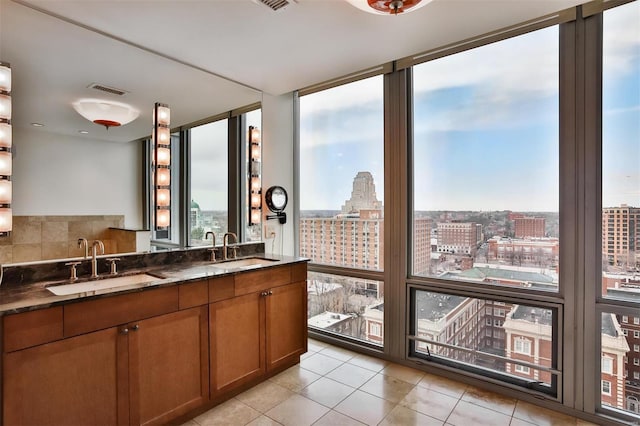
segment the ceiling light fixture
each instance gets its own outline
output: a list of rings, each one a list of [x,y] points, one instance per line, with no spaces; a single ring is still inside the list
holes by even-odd
[[[106,128],[124,125],[136,119],[140,113],[138,110],[127,104],[113,101],[96,99],[82,99],[73,103],[74,109],[81,115],[88,120],[100,125],[102,125]]]
[[[375,14],[387,15],[391,14],[396,15],[400,13],[410,12],[419,9],[431,1],[432,0],[347,0],[350,4],[359,9]]]

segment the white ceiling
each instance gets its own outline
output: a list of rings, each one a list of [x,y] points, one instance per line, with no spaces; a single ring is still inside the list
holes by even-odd
[[[16,62],[11,56],[27,53],[30,59],[25,66],[37,67],[41,80],[52,82],[68,77],[67,83],[81,88],[95,81],[131,91],[126,97],[154,89],[146,98],[140,100],[143,112],[159,99],[169,103],[177,115],[176,101],[165,99],[164,91],[178,90],[187,104],[213,100],[209,116],[247,103],[247,98],[256,97],[249,87],[271,94],[280,94],[524,21],[580,4],[585,0],[435,0],[415,12],[396,16],[383,16],[366,13],[341,0],[301,0],[277,13],[251,0],[172,0],[156,1],[134,0],[23,0],[28,4],[47,12],[161,54],[164,58],[29,9],[10,0],[0,0],[1,35],[0,60]],[[28,20],[37,19],[37,24],[12,22],[17,9]],[[152,76],[159,71],[171,82],[162,85]],[[241,83],[236,85],[214,77],[207,72]],[[206,71],[201,71],[166,59],[172,58]],[[46,57],[46,65],[39,64],[35,56]],[[20,49],[11,49],[10,44],[20,44]],[[68,85],[60,89],[70,91]],[[35,115],[30,121],[40,120]],[[7,33],[20,33],[14,37]]]

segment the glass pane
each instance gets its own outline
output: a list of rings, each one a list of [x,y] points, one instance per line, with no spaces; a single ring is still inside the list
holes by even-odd
[[[346,336],[381,346],[383,342],[384,307],[383,300],[384,287],[383,282],[342,276],[309,272],[307,281],[308,291],[308,327]]]
[[[640,75],[640,2],[633,2],[604,12],[603,47],[603,160],[602,183],[602,234],[603,296],[608,297],[630,299],[640,302]]]
[[[308,257],[315,263],[381,271],[383,267],[384,244],[383,237],[384,162],[383,151],[384,124],[383,107],[383,80],[381,75],[302,97],[300,103],[300,255]]]
[[[228,171],[227,145],[228,135],[228,121],[225,119],[200,126],[190,129],[191,147],[190,165],[191,169],[191,200],[189,225],[191,246],[206,245],[212,245],[211,235],[207,236],[207,232],[213,232],[217,243],[222,243],[223,234],[227,231],[228,215]]]
[[[245,206],[243,223],[246,225],[245,241],[262,241],[262,225],[261,223],[249,226],[250,204],[249,193],[250,195],[249,179],[247,179],[245,183],[245,194],[246,194],[244,206]],[[249,127],[251,126],[257,129],[261,132],[262,128],[261,122],[262,118],[261,109],[258,109],[244,114],[244,134],[247,142],[246,151],[246,164],[247,170],[250,170],[250,160],[251,150],[249,144],[250,144],[248,136],[249,132]],[[264,203],[262,206],[263,217],[264,215],[265,209],[268,210]],[[266,190],[263,186],[262,191],[263,195]],[[262,143],[262,138],[259,139]],[[260,157],[261,155],[261,148],[260,150]]]
[[[383,77],[377,76],[301,97],[300,102],[300,221],[299,249],[300,255],[310,258],[312,262],[336,266],[379,271],[383,271],[384,243],[383,195],[384,185],[384,143]],[[344,276],[309,273],[309,326],[379,345],[383,345],[383,282]]]
[[[559,248],[559,60],[558,27],[551,27],[414,66],[413,215],[413,271],[415,275],[496,285],[558,291],[557,267]]]
[[[625,316],[609,312],[602,314],[601,333],[601,367],[600,372],[601,380],[600,399],[602,406],[621,410],[640,418],[640,324],[640,313],[636,316]]]
[[[437,362],[451,363],[471,369],[482,374],[489,374],[494,377],[498,374],[506,380],[526,386],[539,382],[543,386],[537,390],[552,392],[556,376],[543,368],[556,368],[556,358],[553,349],[556,345],[553,329],[557,316],[555,309],[446,294],[416,290],[413,294],[413,308],[415,312],[412,327],[412,333],[419,338],[414,344],[413,355]],[[517,360],[522,363],[508,362]]]

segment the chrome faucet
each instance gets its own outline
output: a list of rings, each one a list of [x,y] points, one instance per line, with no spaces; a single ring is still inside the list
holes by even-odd
[[[205,240],[207,240],[210,234],[212,238],[212,245],[214,247],[208,250],[211,252],[211,261],[214,262],[216,261],[215,254],[216,250],[216,240],[215,233],[211,231],[207,231],[205,235]]]
[[[91,268],[92,272],[91,274],[91,278],[96,278],[98,277],[97,268],[97,255],[98,249],[100,250],[100,254],[104,254],[104,245],[102,241],[98,240],[94,240],[92,244],[92,253]]]
[[[80,249],[84,248],[84,259],[87,259],[88,257],[88,242],[86,238],[79,238],[77,242],[77,245]]]
[[[223,241],[223,260],[228,260],[227,248],[228,244],[228,237],[232,235],[234,239],[236,244],[238,242],[236,233],[228,232],[224,234]],[[231,258],[235,258],[235,254],[234,256]]]

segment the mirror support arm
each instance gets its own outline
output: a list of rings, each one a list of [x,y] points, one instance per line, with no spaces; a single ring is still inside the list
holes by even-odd
[[[266,218],[268,220],[274,219],[278,219],[279,223],[281,224],[285,224],[286,222],[286,213],[282,212],[277,212],[276,214],[272,215],[267,215]]]

